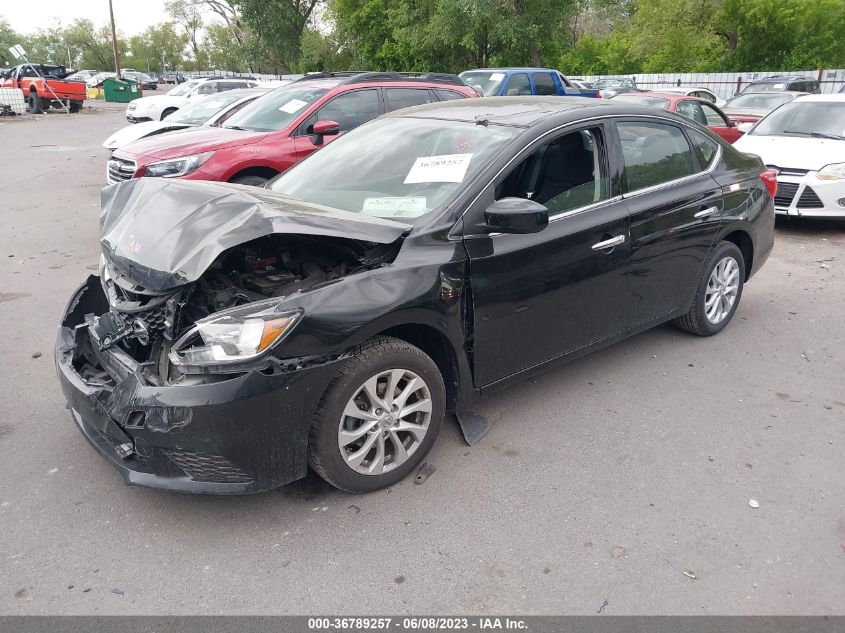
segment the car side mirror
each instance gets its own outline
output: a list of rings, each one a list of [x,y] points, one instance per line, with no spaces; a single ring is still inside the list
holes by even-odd
[[[323,144],[325,135],[336,135],[340,133],[340,126],[338,122],[330,120],[319,120],[312,125],[312,141],[314,145],[319,145]]]
[[[522,198],[509,197],[496,201],[485,210],[485,221],[488,227],[498,232],[516,234],[526,234],[539,232],[547,226],[549,221],[549,213],[546,207],[534,201]]]

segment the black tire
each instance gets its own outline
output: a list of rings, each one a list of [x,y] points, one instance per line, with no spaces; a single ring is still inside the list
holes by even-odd
[[[240,176],[232,179],[230,182],[240,184],[259,187],[263,187],[267,183],[269,179],[264,177],[252,175],[247,175],[245,176]]]
[[[692,306],[689,312],[674,320],[675,325],[681,329],[700,336],[710,336],[716,334],[726,327],[732,318],[741,300],[746,272],[746,265],[742,254],[739,248],[731,242],[724,241],[719,243],[703,267]],[[706,312],[706,300],[709,282],[714,269],[727,258],[732,258],[738,267],[736,296],[732,305],[725,315],[716,324],[708,318]]]
[[[160,119],[161,120],[163,120],[168,116],[174,112],[179,108],[166,108],[162,113]]]
[[[71,103],[70,101],[69,109],[70,113],[77,113],[81,111],[83,107],[83,104],[79,102],[72,101]]]
[[[28,112],[36,114],[43,114],[43,108],[42,99],[35,93],[30,93],[27,103],[27,108]]]
[[[379,337],[362,344],[344,364],[324,394],[317,408],[309,439],[309,463],[315,472],[326,481],[339,489],[354,493],[371,492],[393,485],[415,470],[428,454],[438,435],[445,413],[445,389],[442,376],[433,360],[421,350],[402,340],[390,337]],[[340,424],[349,424],[350,418],[344,415],[345,408],[369,379],[393,368],[413,372],[425,383],[431,408],[427,431],[404,462],[381,474],[361,474],[345,461],[339,445]],[[386,456],[385,445],[392,444],[382,426],[376,426],[375,435],[384,434],[385,440],[380,443]],[[405,433],[403,437],[409,449],[414,445],[415,434]],[[360,436],[365,443],[371,434],[365,434]],[[353,443],[350,452],[360,449]],[[397,380],[396,386],[403,385],[409,384]],[[396,459],[394,450],[389,459]],[[387,456],[383,461],[389,466]]]

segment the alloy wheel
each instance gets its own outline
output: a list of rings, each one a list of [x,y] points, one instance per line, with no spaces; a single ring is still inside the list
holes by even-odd
[[[734,257],[728,256],[720,260],[713,269],[707,283],[704,311],[709,322],[714,325],[721,323],[731,312],[739,292],[739,277],[740,269],[738,263]]]
[[[345,407],[338,426],[338,446],[345,463],[355,472],[366,475],[380,475],[395,469],[407,461],[419,447],[425,438],[431,420],[432,404],[430,390],[425,382],[418,374],[406,369],[388,369],[372,376],[359,387]]]

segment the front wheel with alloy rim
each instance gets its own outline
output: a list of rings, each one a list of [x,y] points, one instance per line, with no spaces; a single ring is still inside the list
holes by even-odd
[[[708,336],[720,332],[730,321],[738,306],[742,294],[746,272],[744,258],[738,247],[730,242],[720,242],[702,269],[702,273],[693,303],[689,312],[675,320],[675,324],[682,329],[701,336]]]
[[[437,437],[444,415],[445,390],[442,376],[433,360],[419,349],[404,341],[390,337],[379,337],[362,345],[344,364],[322,398],[317,410],[309,441],[309,462],[314,470],[329,483],[343,490],[356,493],[374,491],[394,484],[411,472],[422,462]]]

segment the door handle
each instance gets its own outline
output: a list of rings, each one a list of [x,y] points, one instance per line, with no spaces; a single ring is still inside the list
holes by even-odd
[[[591,249],[595,251],[610,249],[625,242],[625,235],[620,235],[610,239],[602,241],[593,245],[592,245]]]
[[[702,207],[701,210],[694,215],[695,218],[700,219],[708,217],[718,212],[719,210],[717,206],[713,206],[709,207]]]

